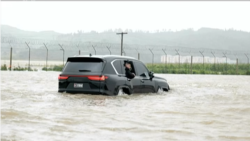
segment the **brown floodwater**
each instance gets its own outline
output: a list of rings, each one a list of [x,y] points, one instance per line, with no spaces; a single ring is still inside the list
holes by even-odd
[[[27,141],[42,140],[91,140],[104,141],[109,140],[114,141],[121,140],[126,141],[133,140],[138,141],[143,140],[162,141],[160,140],[187,141],[250,141],[250,76],[214,75],[187,75],[155,74],[167,79],[172,91],[156,94],[140,94],[111,96],[59,93],[57,92],[59,72],[15,72],[1,71],[1,140],[23,140]]]

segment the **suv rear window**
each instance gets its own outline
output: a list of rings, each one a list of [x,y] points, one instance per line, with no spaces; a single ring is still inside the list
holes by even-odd
[[[103,60],[98,58],[68,58],[67,62],[63,70],[63,72],[102,72],[103,68]]]

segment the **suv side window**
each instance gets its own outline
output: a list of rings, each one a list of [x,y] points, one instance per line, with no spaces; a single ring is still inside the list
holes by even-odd
[[[145,65],[140,62],[134,62],[134,64],[136,68],[137,72],[137,76],[142,76],[142,74],[146,72],[147,74],[148,72],[148,70],[145,66]]]
[[[113,62],[113,64],[115,68],[118,73],[118,74],[122,74],[122,68],[121,61],[119,60],[117,60]]]
[[[124,64],[125,62],[124,61],[126,60],[121,60],[122,66],[122,74],[125,74],[125,68]],[[135,74],[136,74],[135,70],[135,66],[134,68],[135,65],[134,62],[132,62],[131,67],[131,72]],[[130,59],[130,61],[131,61],[131,60]]]

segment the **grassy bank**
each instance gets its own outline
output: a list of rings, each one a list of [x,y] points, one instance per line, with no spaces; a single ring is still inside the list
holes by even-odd
[[[234,64],[193,64],[191,69],[191,65],[187,63],[177,64],[164,64],[160,63],[162,64],[146,64],[146,65],[150,71],[154,71],[152,72],[157,73],[178,74],[219,74],[238,75],[250,75],[250,67],[246,64],[239,64],[238,67]],[[63,65],[55,65],[47,68],[47,71],[62,71],[63,67]],[[28,70],[28,68],[24,68],[19,67],[12,69],[15,71],[21,71]],[[7,70],[7,69],[6,65],[2,65],[4,66],[1,66],[1,70]],[[46,67],[43,67],[42,70],[46,71]],[[35,69],[31,69],[31,71],[38,71]]]
[[[37,71],[37,69],[34,69],[26,67],[24,67],[24,68],[19,66],[17,67],[12,68],[13,71],[29,71],[27,70],[32,71]],[[6,71],[11,69],[9,68],[7,68],[6,64],[5,64],[1,66],[1,71]]]
[[[63,65],[53,65],[55,66],[48,67],[47,70],[48,71],[62,71],[63,67]],[[43,67],[42,70],[46,71],[46,67]]]
[[[221,74],[240,75],[250,75],[250,73],[249,66],[246,64],[238,64],[238,67],[234,64],[193,64],[191,68],[191,64],[187,63],[181,63],[183,64],[178,65],[180,64],[146,64],[149,70],[153,71],[155,73],[159,73],[178,74]]]

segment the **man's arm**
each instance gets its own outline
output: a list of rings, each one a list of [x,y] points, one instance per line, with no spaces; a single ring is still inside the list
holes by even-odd
[[[127,67],[125,70],[126,74],[126,78],[127,77],[131,79],[135,77],[135,74],[130,72],[130,71]]]

